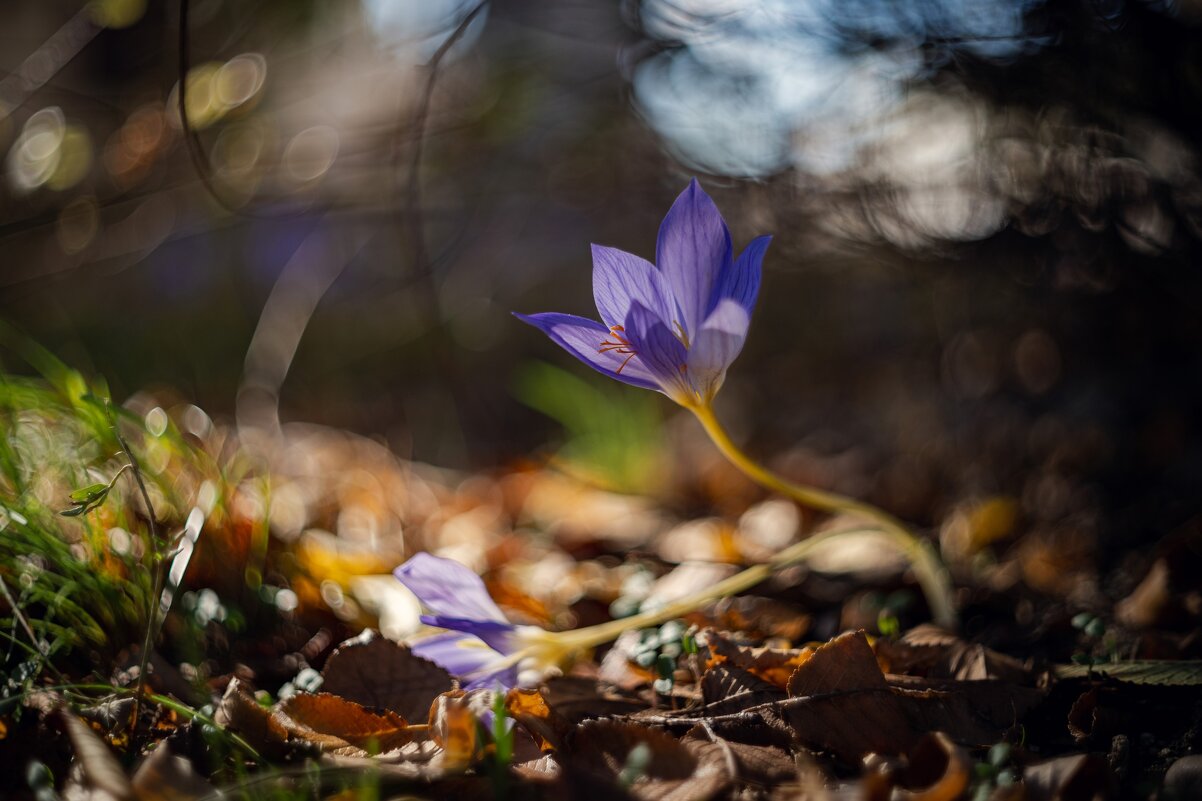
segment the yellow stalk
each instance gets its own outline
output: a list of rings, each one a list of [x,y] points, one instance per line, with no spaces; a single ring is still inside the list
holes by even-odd
[[[757,585],[779,570],[801,563],[820,546],[837,538],[882,533],[876,528],[858,528],[817,534],[782,550],[767,562],[754,565],[701,591],[649,611],[585,628],[554,634],[564,646],[577,650],[586,650],[615,639],[625,631],[658,626],[698,610],[711,602],[743,592]]]
[[[957,620],[949,577],[933,547],[910,532],[901,521],[877,507],[828,491],[789,482],[754,461],[736,446],[715,415],[710,404],[685,405],[697,418],[715,445],[725,457],[751,479],[766,488],[792,498],[806,507],[831,514],[841,513],[857,516],[873,523],[909,561],[930,607],[934,621],[945,629],[954,630]]]

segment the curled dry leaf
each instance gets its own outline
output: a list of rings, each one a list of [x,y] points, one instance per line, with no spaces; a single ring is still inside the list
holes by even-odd
[[[431,708],[429,719],[429,735],[442,750],[436,761],[438,766],[447,773],[460,772],[486,758],[494,751],[493,728],[495,720],[496,695],[492,690],[478,689],[466,692],[457,690],[442,694]],[[505,723],[510,741],[510,762],[515,765],[538,761],[547,750],[551,750],[561,737],[560,728],[571,728],[548,708],[538,691],[528,690],[512,690],[506,695],[505,704],[509,722]]]
[[[1168,563],[1162,558],[1155,561],[1144,578],[1131,594],[1116,604],[1115,613],[1120,623],[1133,628],[1145,628],[1153,626],[1165,618],[1174,599],[1170,586],[1170,573]]]
[[[238,733],[261,754],[269,758],[281,757],[289,750],[288,733],[272,715],[271,711],[259,704],[241,681],[235,678],[230,681],[214,715],[215,722]]]
[[[1165,538],[1156,545],[1157,557],[1140,583],[1130,594],[1116,605],[1115,613],[1119,622],[1131,628],[1154,628],[1183,630],[1197,627],[1202,617],[1202,529],[1193,524]]]
[[[971,776],[972,762],[968,753],[949,739],[946,735],[936,732],[923,737],[908,755],[906,765],[897,778],[901,787],[895,789],[893,797],[898,801],[952,801],[957,798],[967,789]]]
[[[371,754],[393,751],[412,740],[413,733],[404,719],[392,711],[375,712],[347,699],[327,693],[299,693],[277,705],[272,715],[273,721],[291,737],[318,746],[323,750],[346,754],[362,753]]]
[[[60,713],[60,719],[73,747],[77,764],[81,767],[84,788],[90,797],[103,794],[117,801],[134,801],[136,797],[133,786],[121,765],[109,747],[90,726],[69,710],[63,709]]]
[[[447,671],[435,664],[413,654],[407,647],[394,643],[369,629],[353,639],[344,642],[329,656],[322,674],[324,691],[367,707],[390,710],[408,720],[420,720],[426,717],[435,698],[454,687],[453,679]]]
[[[449,772],[465,770],[479,758],[484,746],[477,717],[468,693],[456,689],[438,696],[429,712],[429,734],[442,751],[439,761],[442,767]]]
[[[409,743],[396,750],[375,756],[367,756],[360,754],[344,754],[332,753],[323,755],[322,765],[354,771],[369,771],[380,778],[381,782],[407,783],[412,782],[433,783],[447,778],[452,774],[443,768],[439,756],[442,752],[431,739],[415,739]]]
[[[820,646],[793,672],[786,686],[790,696],[796,697],[856,689],[878,689],[887,687],[887,683],[865,634],[861,631],[845,633]]]
[[[1078,746],[1092,739],[1109,741],[1109,735],[1114,729],[1112,718],[1114,713],[1104,705],[1102,695],[1106,692],[1102,688],[1094,687],[1079,695],[1070,710],[1067,719],[1068,729]]]

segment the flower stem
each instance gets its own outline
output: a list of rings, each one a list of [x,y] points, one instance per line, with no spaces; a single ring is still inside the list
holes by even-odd
[[[119,421],[113,413],[111,403],[106,403],[105,407],[113,434],[129,462],[113,478],[110,487],[127,468],[131,469],[145,506],[149,531],[147,552],[153,577],[152,590],[147,600],[147,612],[146,629],[140,656],[139,669],[131,716],[130,731],[132,737],[136,729],[150,661],[150,654],[157,631],[158,609],[166,577],[166,565],[161,556],[162,541],[158,532],[153,505],[136,458],[132,450],[120,431]]]
[[[802,562],[821,546],[835,539],[866,535],[883,535],[877,527],[839,530],[819,533],[783,549],[767,562],[756,564],[703,590],[649,611],[581,629],[553,632],[530,628],[538,633],[526,646],[480,669],[478,673],[492,673],[518,664],[529,657],[565,669],[580,656],[598,646],[614,640],[627,631],[658,626],[696,611],[716,600],[742,592],[760,583],[777,571]]]
[[[615,639],[626,631],[660,625],[698,610],[710,602],[748,590],[766,579],[777,571],[801,563],[820,546],[834,539],[867,534],[881,534],[880,530],[874,527],[839,530],[817,534],[783,549],[767,562],[756,564],[703,590],[649,611],[585,628],[556,634],[563,644],[573,649],[586,650]]]
[[[714,414],[710,404],[686,405],[697,418],[715,445],[725,457],[751,479],[766,488],[787,496],[809,508],[830,514],[842,513],[857,516],[873,523],[909,561],[937,624],[950,630],[956,629],[957,621],[949,576],[933,547],[913,534],[901,521],[875,506],[828,491],[789,482],[748,457],[732,440]]]

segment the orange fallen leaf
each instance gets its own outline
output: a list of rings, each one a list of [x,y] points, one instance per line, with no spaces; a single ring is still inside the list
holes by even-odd
[[[405,720],[392,711],[376,712],[338,696],[327,693],[299,693],[280,704],[273,715],[278,724],[292,736],[319,745],[328,750],[353,746],[369,753],[379,753],[394,750],[412,739],[412,731]]]
[[[429,732],[436,744],[443,749],[442,763],[445,768],[451,771],[467,769],[484,750],[478,720],[470,704],[467,693],[459,689],[441,694],[431,707],[429,717]]]

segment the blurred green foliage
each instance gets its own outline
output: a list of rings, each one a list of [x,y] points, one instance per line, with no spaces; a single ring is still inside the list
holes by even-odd
[[[144,467],[157,518],[167,532],[185,516],[202,476],[214,475],[214,465],[172,425],[153,435],[139,416],[125,409],[106,410],[107,389],[102,382],[90,381],[13,328],[0,321],[0,353],[16,354],[41,375],[27,376],[0,369],[0,574],[5,591],[0,603],[0,632],[4,698],[22,693],[47,667],[55,672],[79,661],[85,672],[106,670],[121,649],[141,640],[147,620],[152,585],[149,532],[142,504],[131,481],[118,480],[128,465],[112,427],[119,424]]]
[[[556,458],[570,472],[614,491],[654,495],[664,477],[662,416],[656,395],[615,385],[611,382],[591,382],[544,362],[529,362],[515,373],[513,393],[522,403],[563,425],[565,440]]]

